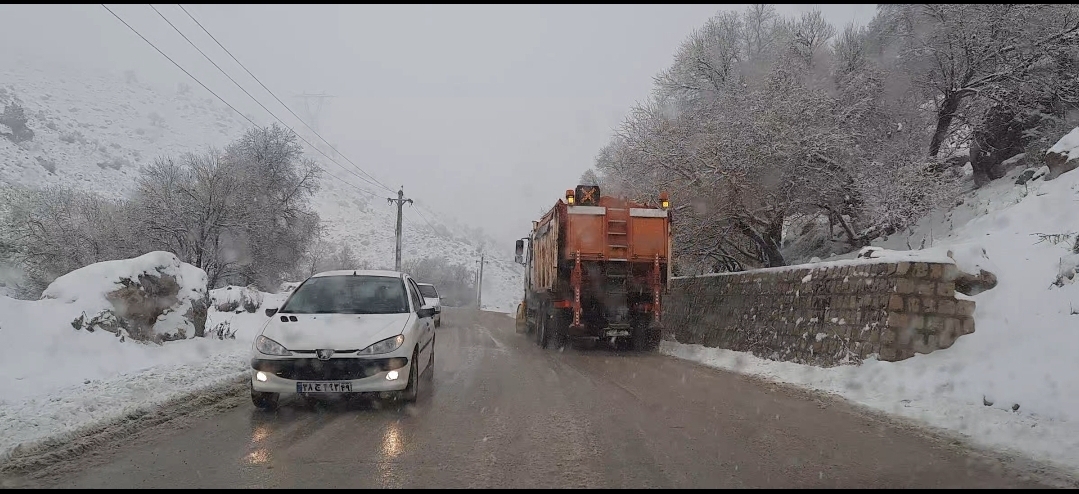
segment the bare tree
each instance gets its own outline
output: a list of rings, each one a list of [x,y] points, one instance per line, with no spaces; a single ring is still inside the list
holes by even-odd
[[[1039,67],[1050,62],[1055,53],[1069,49],[1079,38],[1079,6],[1064,4],[1054,5],[998,4],[919,4],[915,5],[892,5],[883,10],[902,44],[901,58],[905,69],[914,74],[925,95],[935,103],[936,123],[928,149],[930,157],[937,157],[951,130],[954,120],[961,117],[962,103],[969,98],[986,98],[999,101],[1014,84],[1031,83],[1036,80]]]

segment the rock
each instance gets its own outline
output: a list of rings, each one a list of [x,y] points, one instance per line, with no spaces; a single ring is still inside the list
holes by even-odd
[[[42,294],[42,299],[53,299],[76,306],[81,315],[70,322],[75,329],[94,333],[99,329],[115,335],[122,341],[131,338],[137,341],[160,342],[193,337],[205,332],[206,313],[209,305],[206,288],[206,276],[204,271],[181,261],[173,254],[165,252],[152,252],[135,258],[100,262],[83,267],[57,278]]]
[[[955,291],[965,295],[972,296],[993,288],[997,285],[997,278],[993,273],[983,270],[979,270],[979,274],[974,275],[960,271],[955,278]]]
[[[179,285],[175,277],[165,274],[156,277],[146,274],[138,275],[137,281],[127,278],[119,280],[123,287],[107,294],[106,298],[114,307],[115,315],[129,326],[129,335],[136,340],[144,341],[153,339],[153,327],[159,317],[178,302]],[[172,334],[163,335],[164,339],[174,339]]]
[[[1028,182],[1033,179],[1034,175],[1037,173],[1037,169],[1030,168],[1023,171],[1015,181],[1016,185],[1024,185]]]
[[[1064,136],[1047,151],[1045,155],[1045,161],[1049,169],[1049,173],[1044,180],[1052,180],[1064,173],[1073,170],[1079,166],[1079,128],[1076,128]]]

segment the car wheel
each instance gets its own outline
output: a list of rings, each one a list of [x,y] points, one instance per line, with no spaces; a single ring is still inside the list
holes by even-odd
[[[418,356],[418,350],[415,349],[410,360],[410,368],[409,372],[408,383],[405,389],[401,391],[399,396],[401,400],[407,403],[415,403],[418,397],[418,384],[419,380],[418,371],[418,365],[416,361]]]
[[[277,408],[279,400],[279,393],[261,392],[251,389],[251,393],[252,403],[258,408],[265,411],[272,411]]]

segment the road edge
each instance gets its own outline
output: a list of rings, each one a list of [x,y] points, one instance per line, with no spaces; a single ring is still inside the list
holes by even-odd
[[[214,406],[246,389],[249,372],[243,371],[222,378],[213,384],[181,393],[167,400],[137,408],[121,416],[88,423],[73,430],[22,443],[0,455],[0,475],[15,476],[30,474],[57,463],[77,457],[95,448],[136,434],[150,428],[156,427],[199,410]]]
[[[852,400],[842,395],[772,379],[765,376],[739,372],[712,366],[693,360],[657,351],[656,354],[669,358],[673,358],[715,371],[731,373],[751,381],[761,384],[763,388],[781,388],[792,394],[805,396],[809,399],[825,399],[839,402],[865,418],[885,424],[903,428],[908,431],[967,451],[1000,464],[1004,467],[1033,478],[1052,487],[1063,488],[1079,488],[1079,473],[1073,472],[1069,467],[1033,457],[1017,450],[995,448],[976,443],[972,438],[959,432],[937,426],[912,418],[889,413]]]

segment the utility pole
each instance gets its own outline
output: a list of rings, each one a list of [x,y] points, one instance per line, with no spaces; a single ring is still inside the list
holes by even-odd
[[[402,249],[402,237],[403,215],[403,206],[406,202],[412,205],[413,199],[405,199],[402,186],[398,193],[397,198],[386,198],[390,204],[395,203],[397,207],[396,236],[395,265],[395,271],[401,271]]]
[[[482,310],[482,284],[484,261],[484,255],[485,254],[481,253],[481,257],[479,261],[480,266],[478,274],[477,291],[477,308]]]

